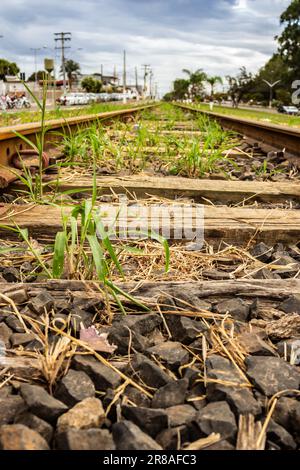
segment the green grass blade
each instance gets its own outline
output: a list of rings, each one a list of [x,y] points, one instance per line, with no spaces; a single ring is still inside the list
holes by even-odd
[[[54,252],[53,261],[52,272],[53,278],[57,279],[61,278],[62,272],[63,274],[64,264],[65,252],[67,241],[67,237],[66,232],[58,232],[56,235],[54,247]]]
[[[92,252],[93,260],[95,265],[96,271],[98,278],[104,282],[107,274],[107,270],[105,265],[104,254],[102,249],[95,234],[91,235],[87,235],[87,239],[91,248]]]
[[[124,272],[116,254],[114,248],[109,239],[109,235],[107,231],[105,229],[101,220],[99,216],[95,215],[94,214],[94,219],[96,224],[97,232],[101,237],[103,245],[107,250],[112,261],[115,265],[121,275],[124,277]]]

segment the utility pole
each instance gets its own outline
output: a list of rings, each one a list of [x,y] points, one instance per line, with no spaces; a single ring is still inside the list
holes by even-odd
[[[155,82],[155,100],[159,99],[158,98],[158,82]]]
[[[34,56],[35,72],[35,86],[34,86],[36,90],[37,84],[37,53],[43,48],[29,48],[34,52]]]
[[[65,59],[65,50],[70,48],[65,45],[65,42],[70,41],[71,41],[71,36],[73,35],[69,32],[62,32],[60,33],[54,33],[56,43],[59,42],[61,43],[61,46],[56,46],[56,49],[61,50],[62,69],[63,77],[63,89],[64,95],[66,92],[66,80]]]
[[[150,99],[152,99],[153,93],[152,87],[152,83],[153,75],[154,75],[152,70],[150,70],[149,79],[150,96]]]
[[[268,81],[263,79],[263,83],[264,82],[268,85],[270,90],[269,99],[269,106],[270,110],[272,108],[273,94],[273,88],[282,80],[278,80],[273,83],[268,82]]]
[[[123,56],[123,103],[126,103],[126,52],[124,49]]]
[[[138,69],[139,68],[135,67],[135,80],[136,96],[136,100],[139,101],[140,97],[139,91],[138,80]]]
[[[103,64],[101,64],[101,79],[103,83]]]
[[[143,93],[143,97],[144,99],[147,91],[147,86],[146,81],[148,74],[149,68],[150,70],[150,66],[149,64],[145,64],[141,66],[144,68],[144,80]]]

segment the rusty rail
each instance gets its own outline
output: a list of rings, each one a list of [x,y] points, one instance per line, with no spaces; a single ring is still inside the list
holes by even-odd
[[[20,134],[32,142],[36,143],[36,137],[41,130],[41,124],[37,122],[36,122],[0,128],[0,188],[5,188],[10,183],[17,179],[16,174],[20,171],[11,163],[16,154],[24,152],[30,148],[16,133]],[[107,124],[112,120],[118,118],[125,119],[138,112],[156,106],[156,104],[149,104],[131,108],[115,110],[102,113],[79,116],[46,121],[47,132],[45,138],[45,149],[47,149],[59,141],[59,133],[68,133],[73,130],[77,130],[83,127],[87,127],[92,123],[96,121]]]
[[[275,151],[280,152],[285,151],[285,156],[291,158],[295,157],[300,158],[300,130],[295,129],[288,127],[240,118],[232,116],[224,115],[218,113],[196,109],[190,106],[179,103],[174,104],[174,105],[189,111],[206,115],[218,121],[223,128],[226,129],[235,131],[260,144],[260,146],[264,146],[267,151]]]

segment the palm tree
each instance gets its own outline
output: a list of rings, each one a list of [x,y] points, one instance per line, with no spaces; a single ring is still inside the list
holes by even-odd
[[[206,82],[210,84],[211,88],[211,98],[213,98],[214,94],[214,89],[216,84],[218,83],[222,85],[223,83],[222,78],[219,76],[211,76],[206,78]]]
[[[65,69],[68,79],[70,91],[72,88],[72,84],[74,77],[75,79],[77,75],[80,70],[80,66],[79,63],[76,62],[71,59],[65,61]],[[61,72],[62,74],[62,69]]]
[[[188,75],[189,79],[190,87],[190,92],[192,99],[196,99],[194,98],[199,95],[203,89],[203,83],[205,82],[207,77],[205,72],[201,69],[198,69],[194,72],[191,71],[187,69],[183,69],[183,72]]]

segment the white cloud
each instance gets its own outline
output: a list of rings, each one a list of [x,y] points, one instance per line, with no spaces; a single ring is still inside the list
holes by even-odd
[[[175,78],[181,75],[182,68],[195,69],[201,67],[210,74],[224,75],[236,72],[240,66],[245,65],[253,72],[262,66],[276,49],[274,37],[280,30],[279,16],[289,3],[289,0],[145,0],[67,0],[63,2],[56,0],[42,4],[40,0],[1,0],[0,34],[4,34],[4,38],[0,40],[0,54],[4,57],[14,60],[28,73],[32,73],[34,67],[31,47],[54,46],[53,33],[60,31],[72,31],[73,35],[72,43],[73,49],[68,52],[69,56],[80,62],[83,71],[91,72],[100,70],[100,65],[104,64],[104,71],[111,73],[115,65],[120,73],[122,65],[122,50],[127,49],[129,78],[134,76],[134,67],[138,66],[141,76],[141,64],[146,63],[151,64],[162,92],[167,91]],[[38,58],[41,67],[44,55],[49,55],[51,51],[42,51]],[[75,51],[79,47],[83,47],[83,51]]]

